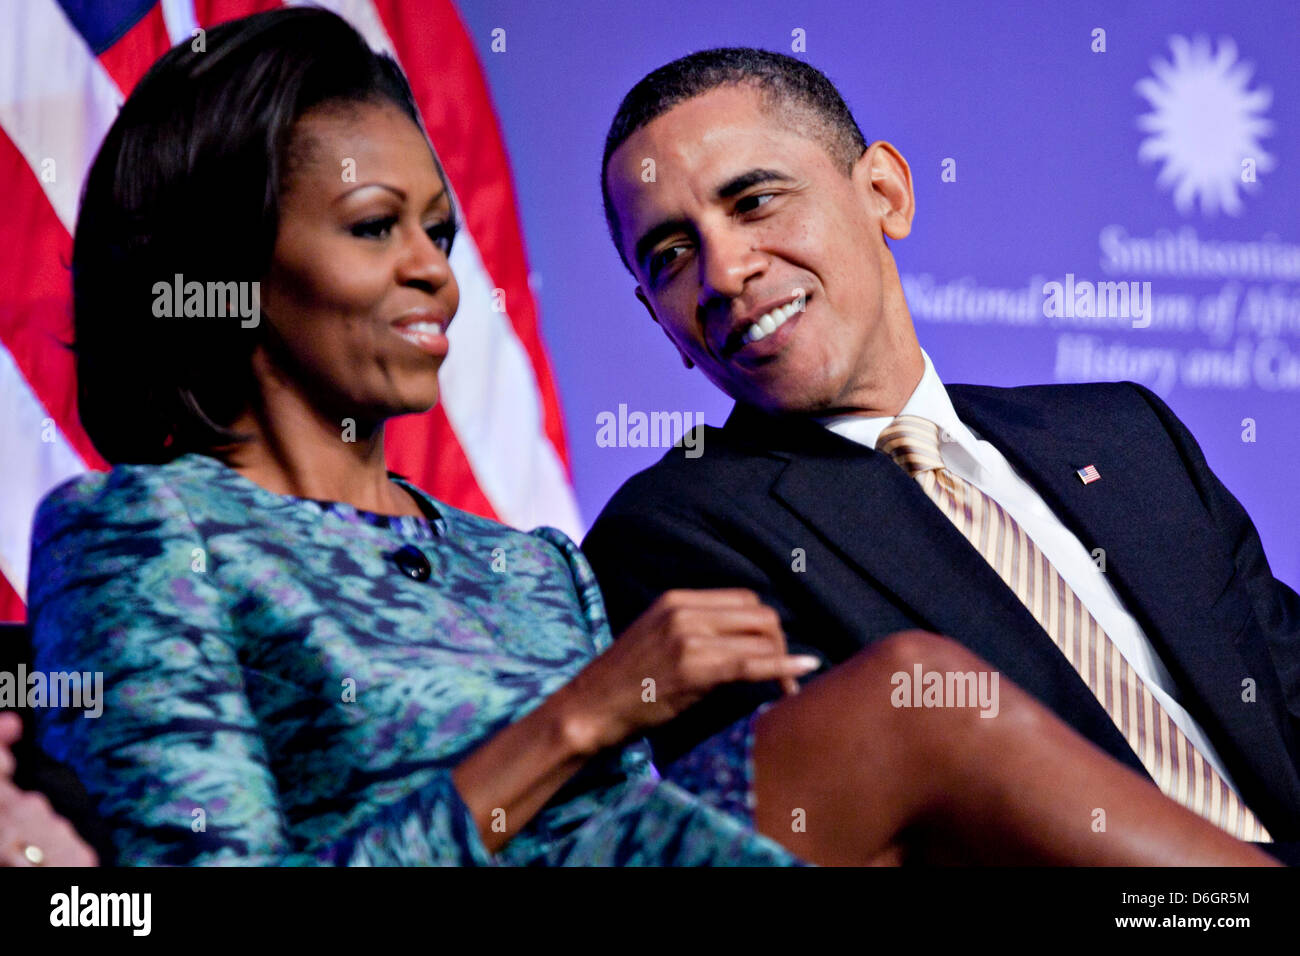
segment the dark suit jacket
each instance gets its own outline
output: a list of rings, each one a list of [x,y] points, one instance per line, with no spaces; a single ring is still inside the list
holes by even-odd
[[[1144,773],[1141,763],[1085,684],[1017,597],[909,476],[890,459],[805,419],[769,416],[739,405],[722,428],[705,428],[703,454],[690,460],[679,447],[627,482],[607,505],[584,542],[618,635],[665,589],[748,586],[779,611],[793,652],[813,650],[833,665],[892,632],[919,627],[951,636],[970,648],[1115,758]],[[1300,840],[1300,596],[1273,577],[1249,516],[1209,469],[1193,437],[1158,397],[1133,383],[1009,388],[949,386],[950,399],[963,422],[1000,450],[1089,551],[1104,548],[1108,580],[1148,636],[1177,683],[1177,697],[1209,735],[1247,802],[1277,840]],[[778,693],[773,685],[729,685],[718,690],[651,738],[661,766]],[[1074,472],[1095,464],[1102,480],[1084,485]],[[1254,681],[1254,701],[1243,700],[1246,680]],[[799,548],[806,570],[796,570]]]

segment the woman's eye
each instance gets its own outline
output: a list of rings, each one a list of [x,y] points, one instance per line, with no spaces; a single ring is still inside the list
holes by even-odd
[[[397,216],[386,216],[367,220],[353,225],[350,229],[352,235],[364,238],[385,238],[397,222]]]
[[[764,205],[773,198],[775,194],[767,193],[762,194],[757,194],[745,197],[739,200],[736,207],[739,212],[746,213]]]
[[[350,227],[351,234],[359,238],[376,239],[386,239],[398,223],[398,216],[385,216],[366,220],[355,224]],[[457,228],[455,222],[449,220],[425,226],[426,233],[445,256],[449,256]]]
[[[455,221],[444,221],[426,227],[426,232],[434,243],[445,256],[449,256],[454,242],[454,238],[457,231]]]

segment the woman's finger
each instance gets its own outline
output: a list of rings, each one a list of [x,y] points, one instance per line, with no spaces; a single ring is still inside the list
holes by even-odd
[[[821,666],[820,658],[810,655],[783,655],[781,656],[751,657],[743,659],[740,663],[740,676],[734,679],[753,682],[794,680],[799,677],[807,674]]]
[[[761,634],[771,643],[771,653],[778,656],[787,655],[787,642],[779,617],[775,611],[765,605],[761,605],[755,608],[738,611],[719,612],[717,622],[722,634]],[[779,679],[782,689],[786,695],[796,694],[799,690],[798,682],[795,677],[790,676]]]
[[[760,604],[748,607],[703,608],[687,608],[678,610],[669,624],[669,629],[713,636],[761,636],[770,642],[784,644],[779,616],[770,608]]]
[[[773,652],[771,641],[763,638],[725,637],[709,643],[698,645],[691,658],[682,662],[682,669],[689,687],[694,690],[706,690],[721,684],[740,681],[760,682],[769,680],[782,682],[783,689],[787,687],[786,678],[793,680],[822,666],[820,659],[811,655],[791,655]]]
[[[677,589],[664,592],[657,601],[670,606],[698,608],[717,608],[755,606],[761,604],[759,597],[754,591],[743,588],[721,588],[717,589]]]

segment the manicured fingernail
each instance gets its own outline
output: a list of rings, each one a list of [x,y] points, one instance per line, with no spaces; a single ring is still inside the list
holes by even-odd
[[[793,655],[791,659],[792,664],[801,670],[812,670],[821,666],[821,659],[812,655]]]

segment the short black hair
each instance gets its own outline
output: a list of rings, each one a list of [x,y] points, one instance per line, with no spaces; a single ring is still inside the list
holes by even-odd
[[[647,74],[625,95],[612,121],[606,137],[601,168],[601,189],[605,216],[610,235],[624,265],[631,269],[620,245],[618,221],[605,180],[610,157],[631,135],[680,103],[724,86],[752,84],[763,94],[768,105],[804,112],[812,121],[809,135],[819,140],[836,162],[849,171],[869,145],[840,93],[823,73],[801,60],[779,53],[753,48],[735,47],[704,50],[679,58]]]
[[[285,8],[212,26],[203,37],[174,46],[150,68],[127,98],[99,150],[86,180],[74,236],[72,264],[74,339],[80,420],[98,452],[110,463],[162,463],[190,451],[206,451],[247,438],[228,428],[255,396],[250,359],[267,323],[244,329],[238,318],[160,318],[153,316],[153,286],[182,273],[185,282],[254,282],[269,270],[279,223],[279,203],[295,166],[293,126],[310,109],[338,103],[385,103],[395,105],[423,131],[411,90],[396,61],[373,51],[346,20],[318,8]]]

